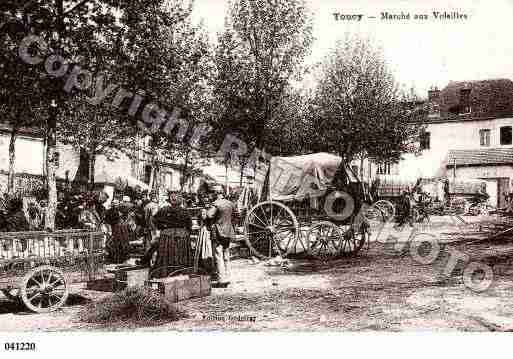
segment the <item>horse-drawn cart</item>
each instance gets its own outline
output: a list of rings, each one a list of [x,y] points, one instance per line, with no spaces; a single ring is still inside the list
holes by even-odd
[[[104,274],[105,244],[103,232],[92,232],[84,230],[62,230],[53,232],[10,232],[0,233],[0,289],[7,298],[14,300],[21,299],[27,308],[38,313],[53,311],[64,305],[68,296],[70,284],[90,281],[98,278]]]
[[[273,157],[268,168],[261,201],[248,212],[245,222],[245,242],[253,255],[262,258],[269,258],[276,255],[285,256],[294,253],[303,252],[315,258],[329,259],[345,255],[354,255],[361,249],[368,237],[369,231],[367,222],[360,212],[365,199],[365,195],[363,185],[347,164],[340,157],[325,153],[318,153],[308,155],[289,157]]]

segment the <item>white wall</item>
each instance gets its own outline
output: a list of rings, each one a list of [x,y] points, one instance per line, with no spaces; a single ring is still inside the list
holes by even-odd
[[[19,136],[16,141],[15,149],[16,153],[15,171],[18,173],[24,173],[36,175],[41,175],[43,170],[44,149],[42,141],[37,139],[33,139],[29,137],[23,137]],[[8,172],[9,160],[9,149],[10,135],[6,134],[0,134],[0,169]]]
[[[24,173],[34,175],[43,175],[44,171],[45,155],[45,148],[42,139],[28,137],[22,136],[18,136],[15,147],[16,154],[15,165],[15,173]],[[56,177],[65,179],[65,172],[69,170],[69,178],[73,179],[78,169],[79,161],[79,155],[70,145],[57,144],[57,150],[59,153],[59,166],[56,172]],[[0,134],[0,170],[8,171],[9,161],[9,150],[10,134]]]
[[[114,160],[109,160],[106,156],[102,155],[97,155],[95,162],[95,179],[94,179],[96,183],[104,183],[102,182],[112,183],[119,177],[125,178],[132,176],[132,163],[129,157],[122,153],[116,155],[119,157]]]
[[[16,152],[15,173],[25,173],[35,175],[43,175],[44,171],[43,169],[45,161],[45,149],[42,139],[28,137],[22,136],[18,136],[15,148]],[[126,155],[120,154],[120,158],[113,161],[108,160],[105,156],[99,155],[96,160],[95,167],[95,182],[111,182],[116,177],[120,175],[130,175],[131,169],[131,161]],[[59,166],[56,171],[56,176],[61,179],[65,178],[66,171],[69,171],[69,179],[73,180],[78,170],[80,159],[79,151],[75,150],[71,145],[64,145],[60,143],[56,146],[59,153]],[[0,134],[0,170],[8,171],[9,159],[9,148],[10,134]]]
[[[399,163],[399,168],[398,172],[400,176],[429,177],[445,176],[446,166],[446,161],[449,150],[501,148],[509,148],[513,147],[512,145],[500,145],[500,127],[505,126],[513,126],[513,118],[504,118],[498,119],[479,121],[465,121],[446,123],[436,123],[427,125],[426,131],[430,132],[430,149],[422,151],[420,156],[409,154],[403,156],[404,160]],[[491,130],[489,147],[480,146],[479,129],[489,129]],[[505,175],[499,175],[498,177],[508,177]],[[470,178],[478,178],[476,177],[467,177]]]

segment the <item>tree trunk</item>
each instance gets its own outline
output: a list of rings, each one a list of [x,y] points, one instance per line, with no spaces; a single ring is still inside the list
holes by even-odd
[[[185,192],[184,191],[185,186],[189,179],[187,176],[188,166],[189,159],[190,155],[190,151],[187,151],[185,157],[184,165],[182,168],[181,190],[181,192]]]
[[[154,184],[155,170],[155,166],[152,164],[150,175],[149,184],[148,182],[150,192],[153,192],[154,188]]]
[[[46,213],[45,224],[46,228],[55,229],[55,218],[57,203],[56,174],[56,141],[55,124],[50,121],[47,131],[47,140],[46,163],[47,184],[48,194],[48,205]]]
[[[9,146],[9,158],[8,179],[7,190],[9,195],[13,195],[14,193],[15,173],[15,144],[16,142],[18,129],[15,127],[12,128]]]
[[[160,170],[159,165],[156,164],[154,167],[153,173],[154,173],[153,183],[153,187],[152,187],[156,193],[158,198],[160,198],[161,193],[160,192]]]
[[[239,187],[243,188],[242,187],[243,183],[243,178],[244,170],[246,166],[246,162],[248,161],[243,160],[240,165],[241,170],[240,172],[240,176]]]
[[[160,189],[159,187],[160,183],[159,179],[160,173],[158,159],[159,161],[157,154],[153,155],[152,163],[152,167],[150,175],[150,179],[149,184],[150,188],[150,192],[155,192],[158,198],[160,195]]]
[[[89,154],[88,173],[88,179],[90,186],[91,190],[93,189],[95,181],[94,179],[95,175],[95,169],[96,153],[93,151],[92,150]]]
[[[228,163],[225,163],[225,195],[227,195],[228,191]]]
[[[51,230],[55,230],[55,218],[57,207],[56,169],[57,168],[56,159],[57,147],[56,132],[58,112],[59,110],[58,103],[59,91],[56,86],[54,89],[56,97],[52,102],[52,108],[50,108],[50,115],[47,120],[46,137],[46,180],[48,195],[48,203],[45,215],[45,227]],[[56,34],[58,38],[58,53],[63,53],[62,48],[62,38],[65,27],[64,22],[64,5],[63,0],[55,0],[55,7],[57,11],[57,17],[56,21],[57,25]]]

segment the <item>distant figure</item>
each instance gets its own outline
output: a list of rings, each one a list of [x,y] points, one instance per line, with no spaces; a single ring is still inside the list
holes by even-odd
[[[29,230],[29,224],[26,218],[25,214],[23,210],[23,203],[22,199],[18,198],[11,198],[8,203],[7,209],[7,213],[5,217],[5,222],[2,228],[2,231],[7,232],[21,232]],[[16,252],[24,252],[28,249],[28,244],[26,239],[19,239],[17,244],[21,247],[16,246]]]
[[[230,282],[230,250],[229,248],[231,240],[234,238],[235,234],[234,228],[232,222],[232,217],[235,211],[235,205],[230,201],[225,198],[222,189],[217,189],[217,199],[207,211],[206,217],[213,220],[212,236],[212,240],[215,263],[217,271],[217,275],[218,285],[221,287],[227,287]]]
[[[443,188],[444,194],[444,200],[447,206],[450,204],[450,184],[449,179],[445,179]]]
[[[397,213],[397,221],[396,228],[399,228],[403,226],[407,222],[409,222],[410,226],[413,226],[411,216],[411,201],[409,195],[407,191],[403,191],[398,204]]]
[[[96,199],[89,197],[84,200],[85,201],[78,217],[78,221],[82,228],[87,229],[91,231],[101,231],[101,219],[96,209]]]
[[[111,232],[108,240],[106,244],[108,262],[110,263],[119,264],[124,262],[128,258],[129,250],[129,237],[128,226],[122,222],[119,201],[113,198],[110,210],[106,210],[105,219],[105,223],[111,226]]]
[[[30,228],[29,224],[23,211],[23,201],[19,198],[12,198],[9,202],[7,211],[7,215],[5,221],[5,226],[3,230],[6,232],[11,232],[28,231]]]
[[[42,220],[41,226],[44,230],[45,228],[47,208],[47,200],[44,199],[39,202],[39,204],[41,215],[41,222]]]
[[[33,231],[37,231],[42,229],[42,225],[43,221],[41,216],[41,212],[38,207],[36,203],[33,202],[29,202],[27,208],[27,216],[29,224],[30,230]]]

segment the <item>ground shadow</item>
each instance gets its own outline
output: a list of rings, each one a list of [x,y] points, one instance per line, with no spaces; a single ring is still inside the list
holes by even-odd
[[[266,269],[267,274],[271,276],[298,275],[307,275],[329,271],[335,271],[342,270],[356,266],[368,266],[372,261],[370,257],[357,256],[355,257],[343,257],[326,261],[311,259],[294,259],[296,260],[289,259],[288,263],[280,268],[271,266],[267,271]]]
[[[11,300],[4,298],[0,298],[0,315],[3,314],[29,315],[34,315],[37,314],[28,310],[20,299]],[[81,306],[90,303],[92,300],[81,295],[77,294],[70,294],[66,303],[64,307],[68,307]]]

